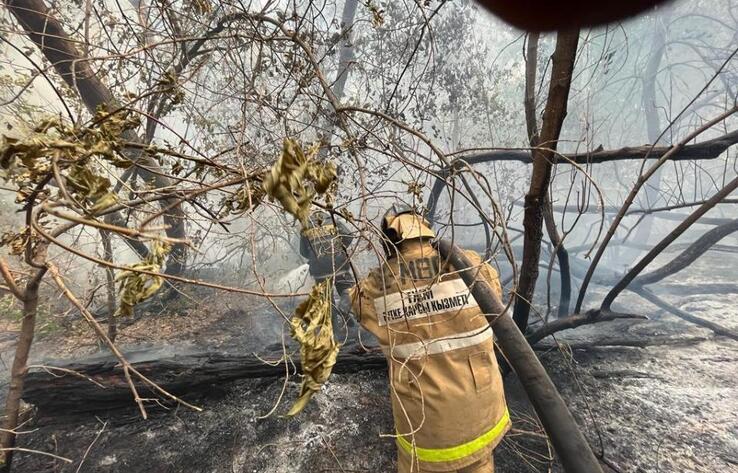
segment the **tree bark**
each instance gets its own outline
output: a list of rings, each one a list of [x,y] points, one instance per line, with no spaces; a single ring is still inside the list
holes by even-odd
[[[537,147],[539,142],[537,116],[537,108],[535,92],[539,37],[539,33],[530,33],[528,37],[526,52],[526,72],[524,106],[529,143],[533,148]],[[568,314],[571,288],[571,278],[569,268],[568,253],[558,232],[549,197],[544,204],[543,216],[549,238],[555,248],[556,256],[560,270],[560,297],[558,307],[558,316],[562,317]],[[549,273],[553,269],[549,267]]]
[[[0,473],[6,473],[10,471],[15,444],[16,436],[15,430],[18,426],[18,421],[20,413],[20,402],[22,397],[27,368],[27,363],[34,336],[36,318],[39,298],[38,291],[42,277],[46,273],[46,269],[41,269],[29,280],[22,295],[23,310],[21,327],[10,375],[10,381],[5,406],[5,418],[3,424],[3,429],[0,433]]]
[[[525,231],[523,255],[513,318],[522,331],[525,331],[539,271],[538,266],[542,234],[544,204],[549,185],[552,166],[555,159],[555,151],[567,109],[568,96],[571,83],[579,36],[579,30],[558,33],[556,48],[552,59],[553,63],[548,98],[544,112],[540,140],[540,147],[533,150],[533,166],[530,186],[525,199],[524,227]]]
[[[573,314],[547,323],[527,336],[528,342],[532,345],[553,334],[561,331],[575,328],[584,325],[621,319],[647,319],[647,317],[642,315],[625,313],[619,313],[610,311],[604,314],[596,310],[591,310],[581,314]]]
[[[442,240],[437,243],[441,257],[448,260],[453,267],[460,271],[461,276],[471,291],[490,324],[494,328],[501,351],[519,378],[547,433],[567,473],[602,473],[601,467],[584,436],[553,383],[525,338],[512,319],[507,314],[505,307],[488,283],[477,278],[478,272],[464,254],[448,240]]]
[[[526,51],[524,106],[528,139],[531,146],[537,146],[538,138],[537,109],[535,89],[537,72],[539,35],[538,33],[530,33],[528,36]]]
[[[91,114],[95,114],[100,107],[112,111],[117,110],[120,105],[90,66],[90,60],[82,55],[77,49],[73,40],[49,10],[43,0],[5,0],[5,5],[42,53],[69,87],[78,92],[80,98]],[[131,150],[127,156],[138,166],[140,176],[146,181],[152,182],[158,187],[169,189],[173,186],[172,180],[166,177],[155,160],[137,150]],[[168,227],[166,232],[169,237],[179,239],[186,238],[184,214],[180,203],[172,207],[163,217],[164,222]],[[176,275],[183,273],[188,247],[183,243],[178,243],[173,246],[168,259],[166,273]],[[130,130],[125,132],[123,138],[128,141],[143,143],[142,139]],[[176,197],[160,200],[162,208],[166,208],[177,202]]]

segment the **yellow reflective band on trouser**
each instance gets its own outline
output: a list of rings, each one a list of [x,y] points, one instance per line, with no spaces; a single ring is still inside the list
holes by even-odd
[[[416,447],[414,450],[411,443],[401,436],[397,436],[397,442],[400,447],[408,453],[412,455],[414,451],[417,456],[418,460],[431,463],[446,462],[462,459],[471,455],[495,441],[504,431],[510,421],[509,411],[506,408],[503,416],[494,427],[477,438],[465,443],[453,447],[434,449]]]

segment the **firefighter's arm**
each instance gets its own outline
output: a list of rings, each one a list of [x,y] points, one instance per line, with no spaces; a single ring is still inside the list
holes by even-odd
[[[348,248],[351,244],[353,240],[353,236],[347,227],[340,221],[336,219],[336,225],[337,231],[341,239],[342,243],[345,248]]]

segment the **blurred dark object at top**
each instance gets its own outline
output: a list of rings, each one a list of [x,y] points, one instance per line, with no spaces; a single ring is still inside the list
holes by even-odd
[[[529,31],[551,31],[600,25],[626,19],[655,6],[672,0],[606,0],[602,1],[588,0],[478,0],[482,5],[493,13],[514,26]]]

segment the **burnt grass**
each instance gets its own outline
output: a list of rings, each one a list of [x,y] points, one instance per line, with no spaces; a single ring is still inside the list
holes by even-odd
[[[264,418],[274,407],[285,384],[283,379],[244,380],[211,387],[204,395],[194,399],[203,410],[199,413],[186,408],[152,409],[150,419],[143,421],[135,407],[100,413],[68,416],[64,412],[38,413],[23,429],[30,432],[19,437],[19,447],[53,453],[73,460],[71,464],[36,454],[18,452],[14,469],[19,472],[285,472],[394,472],[396,451],[392,439],[384,435],[392,433],[386,373],[380,370],[333,376],[300,416],[291,420],[281,417],[299,392],[299,379],[288,380],[282,400],[274,413]],[[580,329],[575,337],[540,350],[541,358],[598,454],[603,449],[608,471],[637,472],[693,472],[738,471],[738,416],[735,372],[738,350],[735,342],[714,337],[708,332],[669,319],[607,324],[607,330]],[[560,471],[525,396],[513,373],[506,376],[506,394],[515,425],[495,455],[499,472],[533,472]],[[639,341],[644,347],[622,346],[622,340]]]

